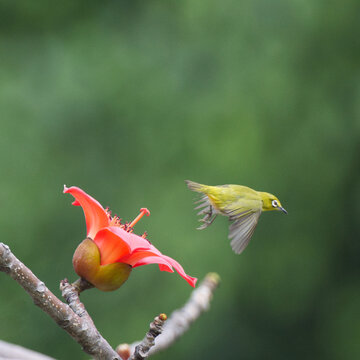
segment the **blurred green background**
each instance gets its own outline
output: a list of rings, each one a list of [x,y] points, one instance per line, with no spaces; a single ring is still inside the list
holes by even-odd
[[[201,317],[178,343],[153,359],[214,359],[225,358],[252,359],[360,359],[360,248],[358,227],[360,195],[359,179],[360,109],[360,3],[356,0],[335,1],[235,0],[214,1],[160,0],[30,2],[26,0],[11,1],[1,0],[0,5],[0,204],[1,241],[7,243],[15,254],[59,296],[58,282],[65,277],[76,279],[71,263],[73,251],[85,235],[85,223],[81,209],[71,206],[72,196],[62,194],[63,184],[79,186],[126,220],[134,219],[140,207],[148,207],[152,214],[137,225],[137,232],[148,231],[150,241],[164,253],[177,259],[189,274],[202,279],[208,271],[218,272],[223,280],[208,313]],[[191,292],[190,286],[176,274],[160,272],[155,264],[135,269],[127,283],[119,291],[108,293],[92,290],[84,293],[82,298],[100,331],[113,346],[142,339],[152,318],[160,312],[170,313],[184,303]],[[184,178],[210,184],[238,183],[276,194],[289,212],[288,217],[277,213],[264,213],[248,249],[240,257],[232,253],[227,237],[228,219],[218,218],[210,228],[199,233],[193,203],[195,194],[186,189]],[[88,359],[78,345],[46,315],[33,305],[27,294],[5,274],[0,274],[0,338],[42,352],[59,359]]]

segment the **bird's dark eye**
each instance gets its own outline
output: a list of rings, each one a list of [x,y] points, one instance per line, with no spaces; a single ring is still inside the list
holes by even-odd
[[[278,205],[278,202],[275,200],[272,201],[272,205],[275,209]]]

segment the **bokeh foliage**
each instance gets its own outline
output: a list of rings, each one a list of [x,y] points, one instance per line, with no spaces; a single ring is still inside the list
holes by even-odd
[[[336,1],[232,0],[199,2],[186,0],[68,1],[55,2],[18,0],[12,1],[0,0],[0,7],[0,165],[1,239],[58,295],[58,281],[65,277],[76,279],[71,264],[72,253],[86,233],[81,209],[70,206],[71,197],[62,194],[63,184],[80,186],[126,220],[132,220],[140,207],[148,207],[153,214],[137,225],[138,232],[147,230],[151,241],[162,251],[181,262],[189,274],[202,278],[209,271],[218,271],[223,281],[210,309],[177,344],[155,359],[215,359],[231,357],[242,359],[355,359],[360,357],[359,208],[360,199],[359,176],[360,85],[359,2],[355,0]],[[191,292],[190,287],[176,274],[160,273],[155,265],[135,269],[129,281],[118,291],[111,293],[88,291],[82,297],[97,326],[112,345],[142,338],[152,318],[160,312],[169,313],[183,303]],[[227,220],[221,217],[206,231],[198,232],[192,203],[194,196],[186,189],[183,180],[189,179],[210,184],[240,183],[278,195],[290,215],[264,214],[248,249],[240,257],[232,254],[227,238]],[[10,279],[0,273],[0,338],[43,352],[60,359],[87,359],[76,343],[35,307],[25,293]]]

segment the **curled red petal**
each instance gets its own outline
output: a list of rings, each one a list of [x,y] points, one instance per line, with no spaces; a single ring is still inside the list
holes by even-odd
[[[98,231],[94,239],[95,244],[98,246],[100,253],[100,261],[101,265],[105,265],[118,262],[124,262],[120,260],[124,257],[129,256],[131,250],[129,244],[129,238],[125,236],[121,237],[116,234],[112,232],[112,227],[108,227]],[[130,235],[130,234],[124,231],[124,233]]]
[[[136,262],[133,266],[134,267],[151,264],[159,264],[159,266],[162,266],[163,270],[169,272],[174,272],[174,271],[169,263],[164,259],[158,256],[145,256],[147,257],[143,257]]]
[[[177,271],[179,275],[185,279],[192,287],[195,287],[196,281],[197,283],[197,278],[192,277],[186,274],[182,266],[176,261],[170,257],[165,255],[162,255],[163,259],[164,259],[169,263],[170,263],[173,268]],[[160,270],[162,271],[166,270],[167,269],[163,269],[161,265],[159,265]]]
[[[173,268],[171,266],[170,270],[171,269],[170,271],[168,266],[164,266],[163,264],[159,264],[159,267],[160,271],[173,272],[174,272]]]
[[[109,219],[108,215],[99,202],[86,193],[81,189],[75,186],[68,188],[64,184],[64,193],[69,193],[76,199],[72,204],[76,206],[81,206],[84,212],[87,230],[87,236],[93,239],[98,231],[102,228],[109,226]]]
[[[186,274],[184,270],[180,264],[176,261],[170,257],[164,255],[151,244],[149,250],[138,250],[133,252],[128,256],[121,259],[121,261],[126,263],[135,267],[143,265],[155,263],[159,264],[159,269],[162,271],[173,272],[172,267],[177,271],[179,275],[185,279],[192,287],[195,287],[196,281],[197,283],[197,278],[192,277]]]
[[[168,267],[172,267],[171,266],[167,261],[168,260],[163,259],[161,252],[160,255],[156,252],[154,252],[150,250],[138,250],[121,259],[121,261],[130,265],[134,267],[139,266],[139,262],[143,259],[149,257],[155,258],[159,259],[157,263],[156,261],[151,262],[151,263],[155,263],[167,265]],[[147,263],[145,263],[141,265],[145,265]]]

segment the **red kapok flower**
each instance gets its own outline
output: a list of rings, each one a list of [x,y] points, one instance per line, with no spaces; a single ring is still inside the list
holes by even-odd
[[[132,268],[143,265],[158,263],[161,271],[174,272],[173,267],[191,286],[195,287],[197,279],[187,275],[181,265],[173,259],[163,254],[152,245],[149,241],[145,239],[145,234],[141,237],[133,233],[133,227],[145,213],[148,217],[150,213],[146,208],[140,209],[140,214],[129,224],[121,224],[120,219],[116,216],[111,216],[111,212],[107,209],[104,209],[99,202],[77,187],[72,187],[68,188],[64,185],[64,193],[69,193],[74,196],[75,200],[72,205],[81,206],[84,212],[87,230],[87,238],[79,245],[74,254],[73,263],[75,271],[80,277],[85,279],[100,290],[109,291],[119,288],[127,279],[131,272]]]

